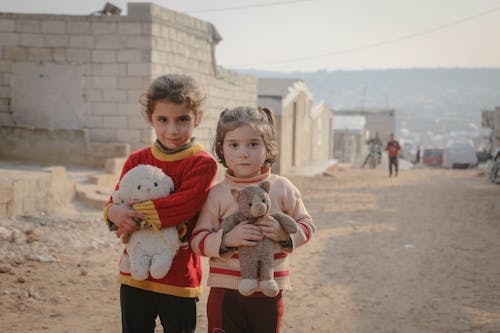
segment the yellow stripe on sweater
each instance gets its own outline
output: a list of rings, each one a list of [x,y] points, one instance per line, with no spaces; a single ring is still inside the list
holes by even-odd
[[[182,297],[192,298],[199,297],[202,293],[203,290],[201,285],[197,287],[182,287],[170,285],[163,284],[147,280],[134,280],[131,276],[119,275],[118,280],[119,283],[142,289],[143,289],[159,293],[172,295]]]
[[[161,227],[161,223],[158,212],[154,206],[154,205],[153,201],[147,201],[139,203],[133,205],[133,208],[137,211],[142,213],[147,216],[147,218],[144,222],[146,223],[144,224],[150,225],[153,230],[159,230]]]
[[[203,150],[203,146],[199,143],[195,142],[191,147],[176,153],[171,154],[167,154],[161,151],[161,149],[154,142],[151,147],[151,151],[154,157],[159,160],[165,162],[170,162],[180,160],[193,156],[197,154]]]

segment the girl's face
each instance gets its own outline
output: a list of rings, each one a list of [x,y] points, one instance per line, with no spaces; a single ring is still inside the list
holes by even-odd
[[[193,111],[189,108],[187,103],[180,104],[176,104],[172,102],[162,102],[164,101],[156,103],[152,114],[149,119],[158,140],[168,149],[176,149],[189,142],[195,127],[199,125],[201,121],[201,113],[199,113],[195,116]]]
[[[249,178],[257,176],[261,173],[261,168],[264,164],[267,152],[262,137],[249,125],[245,124],[227,132],[224,138],[222,150],[226,164],[232,171],[235,177],[242,178]]]

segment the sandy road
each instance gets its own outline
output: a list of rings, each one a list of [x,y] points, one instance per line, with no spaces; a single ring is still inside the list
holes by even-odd
[[[399,178],[387,178],[385,170],[345,169],[334,176],[296,177],[291,180],[301,189],[306,204],[319,229],[314,241],[296,250],[290,259],[294,289],[285,293],[286,310],[282,332],[334,332],[353,333],[400,332],[404,333],[437,332],[500,332],[500,204],[500,187],[490,183],[475,170],[443,170],[419,169],[402,171]],[[120,332],[118,289],[115,277],[120,244],[101,227],[100,212],[88,211],[83,216],[38,218],[19,221],[0,221],[0,225],[10,230],[19,228],[21,235],[17,243],[0,241],[2,260],[16,261],[13,273],[0,274],[0,332]],[[206,332],[205,308],[206,290],[199,304],[198,332]],[[58,261],[44,262],[25,259],[30,252],[53,257]],[[27,241],[30,229],[40,230],[34,240]]]

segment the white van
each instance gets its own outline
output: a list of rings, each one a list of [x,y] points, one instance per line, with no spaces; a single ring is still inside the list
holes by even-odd
[[[449,142],[445,148],[443,154],[443,167],[448,168],[467,168],[477,166],[478,162],[476,154],[475,149],[471,143],[465,142]]]

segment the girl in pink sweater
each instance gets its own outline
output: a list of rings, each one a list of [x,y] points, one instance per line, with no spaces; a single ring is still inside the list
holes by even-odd
[[[214,145],[214,151],[222,164],[227,168],[225,178],[212,188],[201,211],[191,239],[191,247],[195,253],[210,257],[210,269],[207,286],[211,287],[207,305],[208,332],[279,332],[284,309],[284,304],[281,291],[291,288],[290,284],[287,257],[295,248],[308,242],[316,230],[315,226],[303,203],[300,192],[287,178],[270,173],[270,168],[277,155],[277,140],[274,117],[272,111],[266,108],[239,107],[223,111],[219,118]],[[237,249],[241,246],[254,246],[263,236],[275,241],[274,277],[278,284],[280,292],[276,297],[268,297],[258,291],[250,296],[243,296],[237,291],[240,280],[240,269]],[[261,183],[263,181],[270,181],[271,213],[282,212],[290,216],[297,222],[298,232],[289,236],[275,219],[269,216],[261,219],[256,226],[243,222],[226,234],[220,229],[220,224],[223,219],[237,211],[237,205],[231,193],[231,189],[241,189],[247,186]]]

